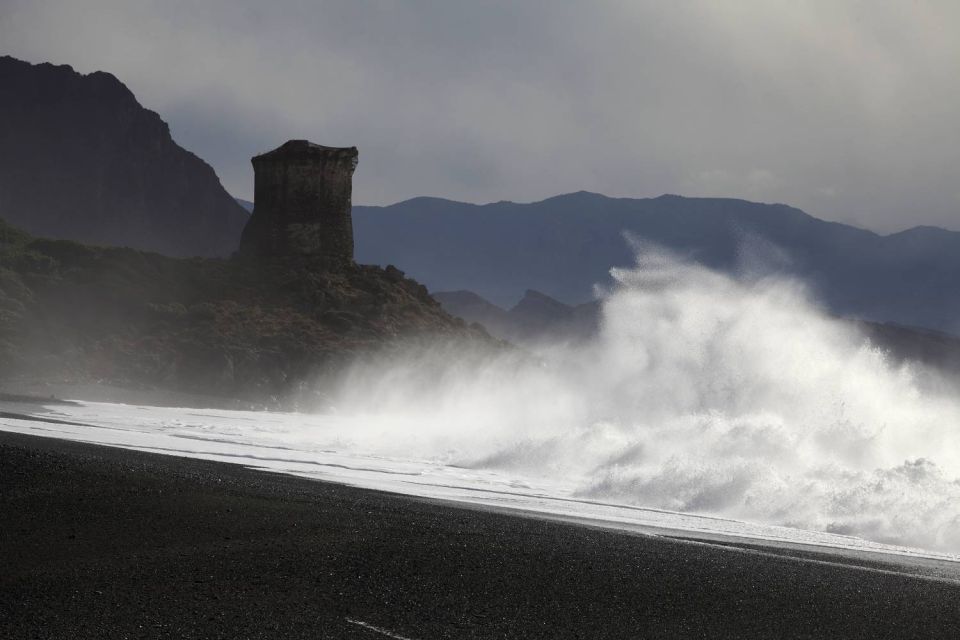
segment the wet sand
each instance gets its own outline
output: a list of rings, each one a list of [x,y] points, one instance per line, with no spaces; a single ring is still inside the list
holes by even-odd
[[[457,506],[256,471],[236,466],[0,432],[0,638],[410,638],[605,638],[960,637],[960,582],[935,576],[952,575],[954,567],[912,568],[827,554],[701,543],[662,536],[646,536]]]

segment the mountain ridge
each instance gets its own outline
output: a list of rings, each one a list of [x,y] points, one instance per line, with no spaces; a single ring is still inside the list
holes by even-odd
[[[172,138],[169,127],[157,113],[144,107],[117,77],[103,70],[81,75],[68,65],[33,64],[2,55],[0,67],[0,216],[36,235],[103,245],[127,246],[177,256],[227,256],[235,247],[247,215],[224,189],[212,167],[195,154],[179,146]]]
[[[697,200],[718,201],[785,209],[801,214],[805,217],[827,224],[850,228],[882,238],[922,231],[927,231],[960,236],[960,231],[935,225],[921,224],[886,233],[882,233],[852,224],[818,217],[788,203],[755,201],[744,198],[716,196],[686,196],[681,194],[669,193],[649,197],[613,196],[587,190],[577,190],[528,201],[501,200],[485,202],[468,202],[440,196],[415,196],[384,205],[353,205],[362,209],[389,209],[421,203],[449,204],[476,207],[484,207],[500,205],[513,205],[522,206],[539,205],[555,201],[569,200],[575,197],[594,197],[599,200],[636,202],[634,201]],[[241,198],[234,199],[249,209],[255,203]]]
[[[613,198],[587,192],[574,192],[527,204],[501,202],[482,205],[421,197],[382,207],[354,206],[358,261],[379,264],[402,264],[409,273],[434,291],[470,290],[501,306],[513,304],[530,288],[572,305],[594,299],[594,285],[610,285],[609,268],[633,265],[635,256],[623,233],[727,274],[762,269],[806,282],[817,299],[832,313],[957,333],[960,329],[960,300],[952,283],[960,281],[960,232],[924,225],[885,235],[843,223],[822,220],[790,205],[757,203],[733,198],[691,198],[668,194],[651,199]]]

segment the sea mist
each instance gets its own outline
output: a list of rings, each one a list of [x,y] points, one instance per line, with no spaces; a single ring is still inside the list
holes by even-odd
[[[488,357],[439,348],[353,368],[337,397],[336,412],[364,418],[349,421],[350,429],[324,435],[341,445],[371,454],[426,459],[474,469],[488,469],[554,486],[580,497],[854,535],[888,543],[960,552],[960,402],[921,390],[910,367],[895,367],[848,323],[826,316],[812,301],[802,284],[780,278],[726,276],[656,251],[644,251],[633,268],[612,271],[617,286],[605,298],[599,335],[580,345],[554,345],[534,354],[516,351]]]

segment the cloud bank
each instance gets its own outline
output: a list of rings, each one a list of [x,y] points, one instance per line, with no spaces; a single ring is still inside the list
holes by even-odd
[[[69,63],[80,71],[109,70],[126,82],[146,106],[160,112],[181,144],[212,163],[230,192],[249,199],[253,187],[248,157],[295,136],[333,145],[354,144],[361,148],[355,202],[381,205],[417,195],[434,195],[471,201],[530,200],[582,189],[618,196],[655,196],[665,192],[786,202],[820,216],[887,232],[925,223],[960,229],[960,133],[955,125],[960,99],[960,5],[949,1],[892,2],[752,0],[670,3],[643,1],[457,3],[421,0],[399,3],[348,0],[311,2],[91,0],[6,0],[0,8],[0,35],[6,53],[35,62]]]

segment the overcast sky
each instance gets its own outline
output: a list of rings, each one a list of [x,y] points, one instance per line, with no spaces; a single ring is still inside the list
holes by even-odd
[[[746,0],[437,1],[155,0],[0,0],[0,52],[35,62],[68,63],[79,71],[110,70],[170,124],[175,140],[211,163],[234,196],[252,198],[251,156],[295,137],[361,149],[353,200],[359,204],[386,204],[421,194],[476,202],[533,200],[582,189],[617,196],[646,197],[664,193],[736,197],[795,205],[817,216],[888,232],[919,224],[934,224],[960,230],[960,1]]]

